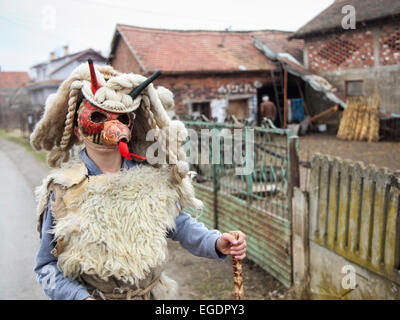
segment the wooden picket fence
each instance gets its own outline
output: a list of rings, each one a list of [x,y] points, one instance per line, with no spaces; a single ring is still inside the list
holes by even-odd
[[[310,194],[310,239],[322,246],[333,251],[347,259],[400,285],[400,237],[399,176],[384,168],[378,168],[331,157],[317,154],[312,159]]]

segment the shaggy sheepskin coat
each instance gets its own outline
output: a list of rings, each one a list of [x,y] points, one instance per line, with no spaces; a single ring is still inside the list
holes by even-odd
[[[117,173],[88,177],[87,169],[82,161],[54,171],[48,176],[37,190],[39,227],[51,192],[54,193],[54,200],[51,204],[55,225],[53,230],[56,246],[52,252],[58,259],[58,267],[66,277],[79,280],[89,291],[96,288],[104,292],[112,292],[114,288],[127,289],[145,288],[159,276],[160,280],[151,291],[153,299],[168,299],[173,298],[177,283],[161,273],[167,257],[166,233],[175,228],[175,219],[178,214],[177,203],[198,207],[199,203],[195,198],[191,182],[186,177],[180,184],[172,183],[170,167],[157,168],[147,165],[139,165]]]

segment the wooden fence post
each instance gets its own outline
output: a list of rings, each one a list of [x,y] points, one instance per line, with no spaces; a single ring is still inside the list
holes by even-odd
[[[294,190],[294,194],[292,199],[293,217],[292,221],[293,225],[292,227],[293,267],[293,284],[298,299],[309,299],[309,245],[308,222],[308,199],[307,194],[297,187]]]
[[[298,138],[297,136],[293,136],[288,138],[289,148],[289,167],[290,173],[289,180],[289,198],[290,200],[289,205],[290,209],[291,229],[291,250],[290,254],[291,258],[292,272],[291,279],[292,277],[292,283],[294,283],[294,263],[295,265],[294,256],[294,219],[294,207],[293,205],[294,189],[300,187],[300,171],[298,151],[297,148]]]

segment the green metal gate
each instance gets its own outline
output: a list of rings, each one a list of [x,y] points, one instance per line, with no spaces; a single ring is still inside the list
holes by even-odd
[[[290,173],[293,169],[297,155],[298,138],[289,130],[277,129],[268,121],[259,127],[254,127],[247,124],[238,124],[197,121],[184,121],[186,127],[189,131],[189,138],[184,147],[190,147],[192,151],[187,153],[192,170],[198,172],[194,182],[197,197],[204,202],[205,209],[200,212],[190,212],[194,215],[199,215],[199,219],[209,228],[216,228],[223,232],[240,229],[247,235],[247,257],[283,283],[286,287],[290,287],[292,282],[291,221],[291,192],[293,184],[293,178]],[[193,157],[192,150],[198,150],[197,157]]]

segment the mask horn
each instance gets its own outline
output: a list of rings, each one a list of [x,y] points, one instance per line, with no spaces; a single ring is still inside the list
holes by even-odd
[[[94,95],[96,92],[100,87],[97,81],[97,79],[94,67],[93,62],[91,58],[89,58],[88,61],[90,73],[91,79],[91,90]]]
[[[129,95],[134,99],[152,82],[158,77],[162,74],[161,70],[158,70],[148,78],[130,92]]]

